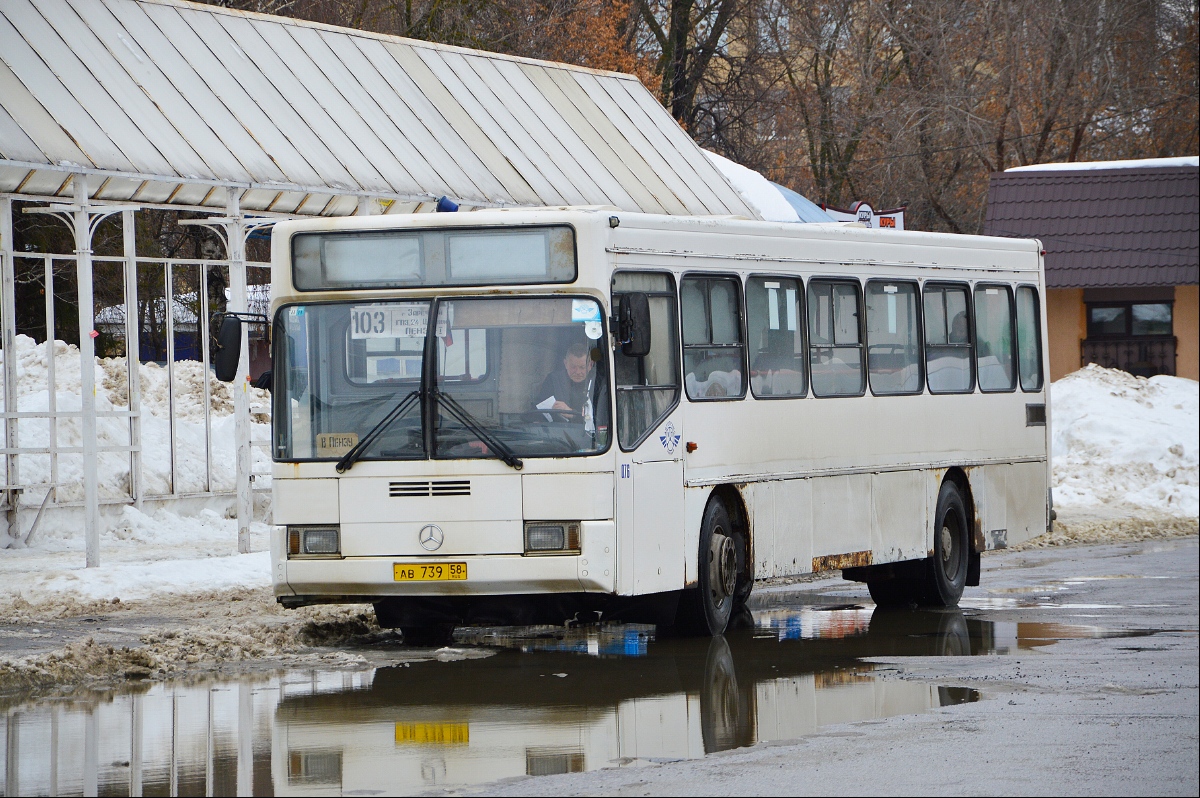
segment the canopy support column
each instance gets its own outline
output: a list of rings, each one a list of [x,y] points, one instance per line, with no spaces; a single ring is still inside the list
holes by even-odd
[[[21,492],[19,488],[19,462],[15,451],[19,446],[18,420],[13,414],[18,410],[15,305],[14,250],[12,216],[12,199],[0,197],[0,304],[0,315],[3,325],[3,382],[4,392],[3,409],[5,414],[4,435],[5,457],[5,484],[10,488],[6,491],[7,513],[7,532],[9,539],[2,548],[15,544],[21,539],[19,524],[19,508]]]
[[[98,467],[95,376],[95,360],[94,299],[91,240],[93,230],[86,175],[77,173],[74,177],[75,201],[72,210],[77,272],[78,316],[81,388],[81,421],[84,487],[84,517],[86,541],[86,567],[99,567]]]
[[[235,417],[236,471],[236,500],[238,527],[238,553],[250,553],[250,526],[253,514],[252,471],[248,388],[249,384],[249,335],[242,335],[236,376],[233,384]],[[245,253],[246,226],[240,208],[240,189],[228,188],[225,225],[227,252],[229,258],[230,288],[229,311],[243,314],[248,311],[247,271]]]

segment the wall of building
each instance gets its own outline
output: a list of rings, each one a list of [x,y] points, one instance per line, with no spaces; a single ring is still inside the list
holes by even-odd
[[[1066,289],[1046,289],[1046,302],[1048,329],[1048,347],[1051,381],[1056,380],[1080,368],[1081,347],[1080,342],[1086,335],[1086,317],[1082,288]]]
[[[1177,339],[1177,376],[1196,380],[1200,379],[1200,285],[1184,285],[1175,287],[1173,318],[1174,333]]]

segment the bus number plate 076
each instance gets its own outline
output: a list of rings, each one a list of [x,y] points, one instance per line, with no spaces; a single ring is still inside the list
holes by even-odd
[[[429,581],[444,581],[467,580],[467,564],[463,562],[441,563],[394,564],[394,580],[398,582]]]

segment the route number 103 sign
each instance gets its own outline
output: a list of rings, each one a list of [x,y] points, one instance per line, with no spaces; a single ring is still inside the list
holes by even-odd
[[[425,303],[405,303],[401,304],[354,306],[351,310],[351,320],[350,331],[352,339],[389,338],[424,338],[428,323],[429,306]],[[438,337],[446,337],[446,323],[444,318],[439,321],[436,333]]]

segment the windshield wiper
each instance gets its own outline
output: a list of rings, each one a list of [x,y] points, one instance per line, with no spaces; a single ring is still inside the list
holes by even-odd
[[[475,420],[470,414],[449,395],[435,391],[434,396],[435,402],[444,404],[450,415],[494,450],[499,459],[519,472],[523,467],[523,463],[512,451],[509,447],[500,441],[479,424]]]
[[[343,473],[347,471],[359,460],[362,455],[378,438],[390,424],[410,409],[419,399],[422,392],[418,390],[414,390],[407,395],[373,427],[337,462],[335,468],[338,473]]]

